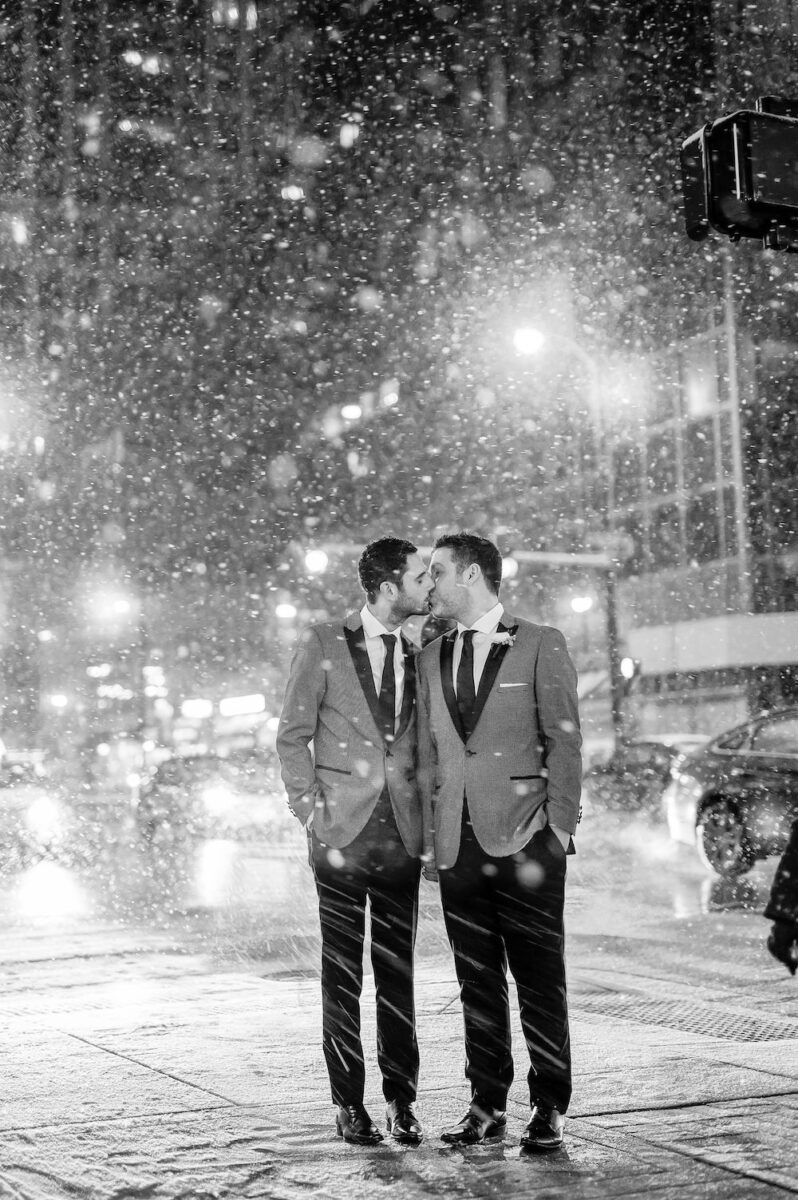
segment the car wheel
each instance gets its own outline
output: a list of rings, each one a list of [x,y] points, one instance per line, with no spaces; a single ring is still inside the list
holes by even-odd
[[[702,809],[697,829],[699,854],[706,867],[723,878],[733,878],[747,872],[752,866],[756,857],[749,840],[747,830],[734,805],[726,799],[718,799],[708,802]]]

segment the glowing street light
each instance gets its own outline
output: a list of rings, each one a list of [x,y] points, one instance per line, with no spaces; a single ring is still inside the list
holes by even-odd
[[[531,327],[518,327],[513,334],[513,344],[517,352],[525,356],[533,356],[539,354],[544,348],[546,341],[546,336],[541,330]]]
[[[329,557],[326,551],[320,548],[315,548],[307,551],[305,555],[305,567],[310,574],[323,574],[326,570],[329,564]]]

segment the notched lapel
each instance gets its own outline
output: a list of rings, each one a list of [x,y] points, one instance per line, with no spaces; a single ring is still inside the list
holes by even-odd
[[[510,647],[509,642],[504,644],[494,644],[490,650],[482,673],[474,707],[472,729],[475,729],[494,684],[504,658]],[[511,632],[513,628],[500,621],[497,629],[497,633]]]
[[[441,682],[446,705],[455,728],[458,732],[461,739],[465,742],[466,738],[465,732],[459,712],[454,689],[453,672],[453,651],[457,633],[457,629],[441,638],[440,661]]]
[[[348,646],[358,678],[376,727],[380,730],[380,723],[379,700],[375,690],[371,665],[365,642],[365,635],[362,625],[354,629],[344,625],[344,631]]]
[[[397,739],[405,730],[410,720],[414,705],[416,680],[415,653],[411,644],[404,634],[400,634],[404,660],[404,678],[402,704],[396,735]]]

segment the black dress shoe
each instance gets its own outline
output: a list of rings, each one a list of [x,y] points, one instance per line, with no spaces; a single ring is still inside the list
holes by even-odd
[[[472,1101],[468,1111],[459,1123],[453,1127],[442,1132],[440,1136],[443,1141],[455,1145],[471,1145],[503,1136],[506,1126],[506,1113]]]
[[[386,1111],[387,1130],[396,1141],[405,1144],[419,1144],[423,1137],[423,1130],[411,1104],[393,1101],[388,1103]]]
[[[563,1136],[564,1118],[557,1108],[551,1105],[537,1104],[533,1107],[531,1117],[521,1138],[521,1146],[532,1152],[546,1152],[559,1149],[563,1143]]]
[[[371,1119],[365,1108],[361,1103],[352,1105],[338,1106],[336,1118],[336,1129],[339,1136],[349,1143],[361,1145],[370,1145],[379,1143],[383,1140],[383,1136]]]

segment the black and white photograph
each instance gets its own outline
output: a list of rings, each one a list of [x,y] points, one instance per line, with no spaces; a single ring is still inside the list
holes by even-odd
[[[0,1196],[5,1200],[502,1200],[788,1200],[798,1182],[798,0],[0,0]]]

